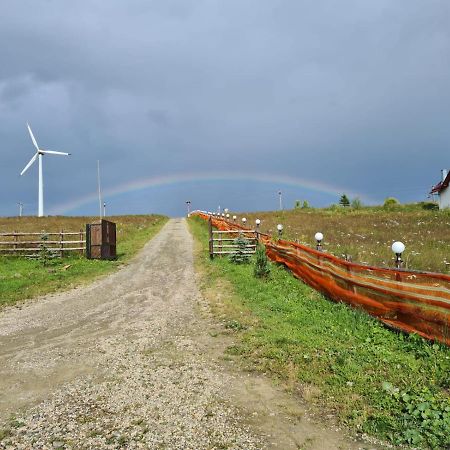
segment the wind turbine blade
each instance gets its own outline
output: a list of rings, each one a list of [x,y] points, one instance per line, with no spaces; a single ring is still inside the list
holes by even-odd
[[[39,150],[39,148],[36,140],[32,132],[30,125],[27,122],[27,125],[29,132],[31,138],[33,143],[37,150]]]
[[[40,153],[45,154],[51,154],[58,155],[69,156],[70,154],[70,153],[54,151],[46,150],[40,150]]]
[[[36,153],[25,167],[20,174],[22,176],[29,168],[34,162],[38,156],[38,153]]]

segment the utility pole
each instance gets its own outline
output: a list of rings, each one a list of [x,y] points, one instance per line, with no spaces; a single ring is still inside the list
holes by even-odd
[[[19,217],[22,217],[23,213],[23,206],[24,206],[22,202],[18,202],[19,210]]]
[[[97,173],[98,191],[99,208],[99,212],[100,220],[102,219],[102,204],[101,191],[100,172],[100,162],[98,159],[97,164]]]
[[[282,190],[278,191],[279,199],[279,208],[281,212],[283,210],[282,197],[282,191],[280,191]]]

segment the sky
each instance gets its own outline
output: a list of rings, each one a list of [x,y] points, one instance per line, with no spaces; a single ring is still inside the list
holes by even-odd
[[[336,203],[342,193],[372,205],[391,195],[404,202],[425,200],[431,186],[439,181],[441,168],[450,168],[450,2],[446,0],[284,0],[112,0],[75,2],[66,0],[0,1],[0,215],[17,215],[19,202],[24,203],[24,214],[37,214],[38,170],[36,163],[21,178],[20,173],[35,151],[25,125],[29,122],[41,148],[72,153],[70,157],[44,156],[44,182],[45,214],[97,214],[97,159],[100,163],[102,190],[108,214],[136,214],[156,212],[176,216],[182,215],[189,199],[193,209],[269,210],[278,208],[278,191],[282,192],[284,208],[292,208],[297,198],[318,207]]]

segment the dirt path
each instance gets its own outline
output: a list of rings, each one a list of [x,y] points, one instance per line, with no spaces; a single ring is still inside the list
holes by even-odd
[[[264,378],[241,372],[222,356],[226,338],[215,337],[218,325],[208,316],[208,309],[196,286],[193,264],[192,239],[183,220],[171,220],[131,263],[118,272],[87,287],[43,298],[18,308],[10,308],[0,313],[0,421],[2,425],[0,448],[107,448],[222,449],[227,448],[332,449],[375,448],[354,442],[335,429],[314,423],[299,404]]]

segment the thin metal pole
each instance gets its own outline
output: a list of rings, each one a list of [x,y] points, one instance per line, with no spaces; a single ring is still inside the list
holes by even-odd
[[[281,212],[283,210],[282,199],[282,192],[280,191],[278,192],[279,196],[279,208]]]
[[[102,204],[101,191],[100,172],[100,163],[98,159],[97,164],[97,172],[98,190],[99,208],[99,214],[101,220],[102,218]]]
[[[103,202],[103,217],[106,217],[106,202]]]

